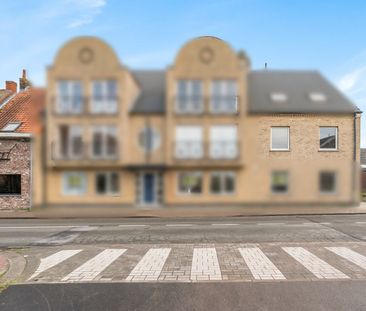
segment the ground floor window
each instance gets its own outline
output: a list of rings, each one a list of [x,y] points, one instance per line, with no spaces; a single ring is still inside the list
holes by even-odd
[[[101,172],[96,174],[95,183],[95,185],[96,193],[101,194],[118,194],[120,190],[119,179],[119,174],[116,172]]]
[[[187,193],[198,194],[202,193],[202,173],[200,172],[182,172],[178,174],[178,192],[182,194]]]
[[[325,172],[320,172],[319,179],[319,189],[321,193],[334,193],[336,190],[336,173],[331,171],[323,171]]]
[[[21,194],[21,175],[19,174],[0,174],[0,194]]]
[[[211,193],[216,194],[232,194],[235,190],[235,173],[233,172],[213,172],[212,174],[211,172],[210,185],[210,189]]]
[[[274,171],[272,172],[271,181],[271,189],[273,193],[284,193],[288,192],[288,187],[289,189],[288,182],[288,172],[286,171]]]
[[[85,194],[87,182],[86,175],[84,172],[65,172],[63,175],[63,193],[66,195],[81,195]]]

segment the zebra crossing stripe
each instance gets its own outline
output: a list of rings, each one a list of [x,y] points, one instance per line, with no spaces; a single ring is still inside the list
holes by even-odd
[[[83,250],[63,250],[49,256],[45,258],[42,258],[39,266],[34,273],[28,280],[32,279],[39,275],[41,273],[51,268],[64,261],[82,251]]]
[[[191,272],[191,280],[194,281],[222,280],[221,270],[220,269],[218,260],[216,250],[215,248],[194,248],[192,261]]]
[[[328,250],[340,256],[360,267],[366,270],[366,256],[364,256],[348,248],[344,247],[326,247]]]
[[[286,279],[284,275],[281,272],[270,260],[259,248],[255,247],[253,248],[239,248],[239,251],[245,261],[251,272],[254,278],[258,280],[281,280]]]
[[[126,281],[155,281],[158,279],[171,250],[171,248],[155,248],[153,249],[149,249],[147,253],[144,256],[138,263],[126,279]]]
[[[92,280],[127,250],[125,249],[106,249],[100,253],[83,264],[62,279],[62,281],[71,282],[90,281]]]
[[[282,249],[312,273],[319,279],[344,279],[349,277],[343,273],[327,263],[315,255],[305,249],[301,247],[282,247]]]

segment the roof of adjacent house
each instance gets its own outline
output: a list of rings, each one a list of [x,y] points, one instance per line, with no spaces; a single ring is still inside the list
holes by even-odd
[[[358,108],[333,85],[317,71],[297,71],[275,70],[260,70],[256,71],[251,71],[248,76],[248,111],[251,113],[347,113],[360,112]],[[131,71],[141,89],[141,93],[131,110],[132,113],[165,113],[165,71],[161,70],[147,71],[142,70],[140,71]],[[282,101],[274,101],[271,94],[282,94],[286,99]]]
[[[7,125],[19,123],[19,125],[15,130],[10,132],[29,133],[33,133],[39,131],[42,127],[41,116],[41,112],[45,105],[45,90],[40,88],[30,88],[26,90],[18,93],[0,109],[0,132],[4,132],[4,129]]]
[[[165,90],[166,86],[165,79],[165,72],[161,70],[136,70],[131,72],[132,73],[141,90],[140,94],[133,106],[131,110],[132,113],[165,113]]]
[[[0,106],[2,105],[5,100],[9,98],[13,93],[12,91],[5,89],[0,89]]]

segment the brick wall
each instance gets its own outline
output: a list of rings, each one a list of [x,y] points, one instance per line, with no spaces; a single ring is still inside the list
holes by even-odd
[[[29,139],[13,139],[0,138],[0,151],[8,150],[16,144],[10,155],[10,160],[0,160],[0,174],[21,174],[21,195],[0,195],[0,209],[4,210],[5,209],[11,210],[18,209],[26,209],[30,207],[31,199],[31,180],[30,176],[31,162],[31,145]]]

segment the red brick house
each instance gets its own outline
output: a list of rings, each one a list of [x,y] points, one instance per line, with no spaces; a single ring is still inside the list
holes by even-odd
[[[34,134],[40,133],[41,127],[40,113],[42,109],[44,100],[44,91],[41,89],[32,89],[28,87],[24,87],[25,71],[21,79],[21,89],[17,94],[17,85],[15,82],[7,81],[5,90],[0,90],[3,95],[0,99],[0,209],[26,209],[31,207],[32,193],[32,159],[33,153],[32,141]]]

